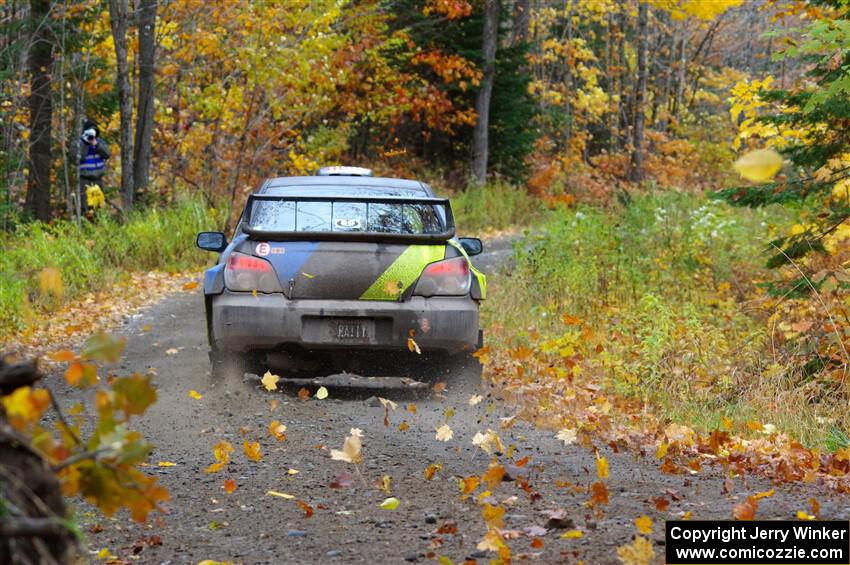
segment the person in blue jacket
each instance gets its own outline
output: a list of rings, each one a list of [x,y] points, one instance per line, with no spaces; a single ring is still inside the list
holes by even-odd
[[[110,151],[108,146],[99,136],[99,127],[91,120],[86,120],[83,126],[83,130],[80,140],[79,163],[79,170],[81,205],[81,210],[84,214],[88,209],[87,186],[96,185],[103,192],[102,179],[106,172],[106,162],[110,157]]]

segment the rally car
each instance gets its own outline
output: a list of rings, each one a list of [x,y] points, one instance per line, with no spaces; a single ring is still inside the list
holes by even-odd
[[[205,273],[203,287],[212,370],[236,362],[243,370],[263,363],[271,353],[322,359],[326,350],[410,350],[446,355],[473,351],[481,345],[482,333],[479,327],[479,305],[486,295],[486,278],[470,262],[470,257],[483,252],[480,238],[455,238],[455,227],[449,200],[436,197],[430,186],[420,181],[374,177],[368,169],[349,167],[326,167],[315,176],[270,178],[249,197],[230,243],[222,232],[203,232],[197,235],[197,247],[220,253],[217,263]]]

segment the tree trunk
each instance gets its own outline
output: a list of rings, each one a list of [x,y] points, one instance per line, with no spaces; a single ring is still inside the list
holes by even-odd
[[[648,21],[648,6],[646,2],[641,2],[639,6],[638,23],[638,77],[635,91],[634,112],[633,147],[629,179],[634,182],[640,182],[643,178],[643,153],[642,148],[644,133],[644,107],[647,84]]]
[[[109,0],[109,6],[112,34],[114,42],[117,64],[116,84],[119,98],[120,128],[121,163],[121,191],[123,207],[125,213],[132,208],[134,197],[133,161],[132,114],[132,100],[127,58],[128,4],[128,0]]]
[[[53,43],[50,27],[50,0],[31,0],[30,22],[31,30],[28,63],[31,79],[31,91],[29,99],[30,114],[29,163],[29,173],[26,200],[26,208],[35,218],[47,222],[50,218],[50,182],[52,127],[51,72],[53,52]]]
[[[495,58],[498,35],[498,27],[500,0],[485,0],[484,24],[482,38],[482,50],[483,76],[475,105],[477,119],[473,133],[473,173],[477,182],[482,185],[486,180],[488,159],[489,130],[489,113],[495,70]]]
[[[530,0],[516,0],[514,7],[511,44],[514,45],[528,41],[531,15],[531,5]]]
[[[137,24],[139,40],[138,89],[134,151],[133,175],[135,198],[148,188],[151,156],[151,144],[154,122],[154,90],[155,68],[155,27],[157,7],[157,0],[140,0]]]

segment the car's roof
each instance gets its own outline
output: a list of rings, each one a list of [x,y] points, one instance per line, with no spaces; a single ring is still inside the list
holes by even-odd
[[[333,195],[348,194],[361,191],[369,193],[390,196],[433,196],[433,192],[428,185],[417,180],[379,177],[351,176],[333,175],[335,176],[316,176],[282,177],[268,179],[261,187],[258,192],[263,194],[276,195],[310,194],[315,195]]]

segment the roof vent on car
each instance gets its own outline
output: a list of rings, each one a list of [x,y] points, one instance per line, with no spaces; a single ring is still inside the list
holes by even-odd
[[[359,167],[345,166],[331,166],[320,168],[316,176],[363,176],[372,177],[373,173],[371,169]]]

